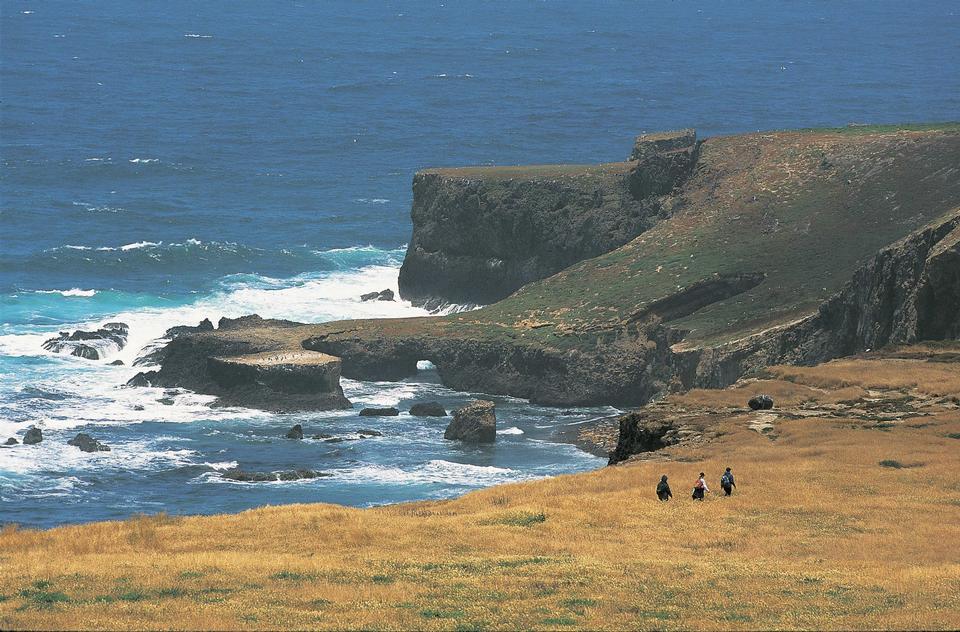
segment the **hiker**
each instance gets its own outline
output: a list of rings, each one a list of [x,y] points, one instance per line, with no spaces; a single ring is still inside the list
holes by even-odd
[[[731,496],[733,487],[736,487],[733,474],[730,467],[727,467],[720,480],[720,484],[725,496]]]
[[[705,474],[701,472],[693,490],[692,498],[695,500],[703,501],[705,492],[709,492],[710,491],[705,481]]]
[[[669,486],[668,481],[667,483],[668,477],[664,474],[661,479],[656,488],[656,492],[658,497],[660,501],[666,501],[672,498],[672,493]]]

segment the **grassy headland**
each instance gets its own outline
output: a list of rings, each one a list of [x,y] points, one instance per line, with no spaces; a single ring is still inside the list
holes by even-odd
[[[671,397],[659,407],[681,415],[697,409],[717,437],[710,441],[636,457],[625,464],[590,473],[490,488],[450,501],[413,503],[362,510],[329,505],[271,506],[234,515],[203,517],[148,517],[39,531],[5,528],[0,535],[0,628],[405,629],[755,629],[840,628],[955,629],[960,627],[960,482],[956,470],[960,436],[960,346],[944,344],[875,353],[812,367],[775,367],[759,378],[721,391],[699,390]],[[705,471],[712,487],[727,464],[736,472],[738,488],[730,499],[710,493],[704,503],[692,503],[688,494],[698,471]],[[743,409],[746,398],[760,388],[777,398],[776,409],[754,414]],[[658,503],[652,491],[661,474],[668,474],[676,497],[670,503]]]

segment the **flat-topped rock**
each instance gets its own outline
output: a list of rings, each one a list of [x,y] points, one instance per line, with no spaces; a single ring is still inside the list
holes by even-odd
[[[630,160],[643,160],[652,155],[667,152],[693,147],[696,143],[697,138],[695,129],[688,128],[680,130],[665,131],[639,135],[636,139]]]
[[[296,366],[314,366],[340,363],[339,358],[320,352],[304,350],[300,351],[274,351],[229,357],[216,357],[211,359],[221,363],[261,367],[275,367],[287,365]]]

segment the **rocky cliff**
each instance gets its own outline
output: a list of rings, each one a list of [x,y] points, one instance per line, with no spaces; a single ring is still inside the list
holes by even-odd
[[[446,304],[486,304],[500,300],[526,284],[546,277],[579,261],[605,253],[634,238],[671,212],[671,205],[660,198],[681,185],[694,169],[698,145],[694,130],[660,134],[654,141],[640,136],[630,161],[593,166],[569,165],[435,169],[420,172],[414,177],[412,214],[413,232],[399,278],[401,298],[430,307]]]
[[[675,389],[727,386],[744,374],[774,363],[811,363],[895,342],[955,338],[960,334],[960,228],[960,125],[913,128],[865,128],[756,134],[709,139],[690,149],[674,149],[661,138],[638,138],[635,164],[653,160],[667,172],[685,164],[689,172],[655,201],[665,211],[657,222],[620,247],[570,266],[482,309],[450,316],[259,327],[258,332],[209,332],[188,337],[231,345],[228,353],[184,341],[178,354],[169,354],[160,373],[174,381],[192,375],[190,365],[210,366],[208,358],[271,351],[311,351],[339,358],[346,378],[396,380],[416,373],[418,360],[433,361],[445,385],[462,390],[509,394],[552,405],[600,404],[637,405]],[[209,368],[191,383],[209,389]]]

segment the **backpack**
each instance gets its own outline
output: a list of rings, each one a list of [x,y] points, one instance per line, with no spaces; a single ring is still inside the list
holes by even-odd
[[[720,482],[721,486],[730,486],[731,484],[730,476],[729,474],[725,472],[721,477]]]

